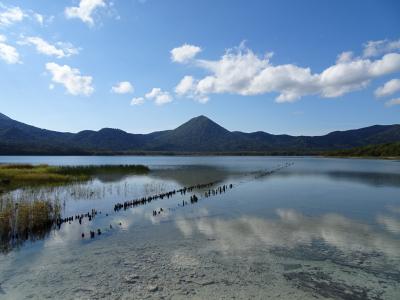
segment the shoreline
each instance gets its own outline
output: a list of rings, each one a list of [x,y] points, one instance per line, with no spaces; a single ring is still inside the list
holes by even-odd
[[[0,157],[47,157],[45,156],[54,157],[122,157],[189,157],[283,157],[302,158],[306,157],[313,158],[329,158],[352,159],[364,159],[387,160],[400,160],[400,156],[351,156],[335,155],[313,154],[285,154],[241,153],[137,153],[127,154],[119,153],[111,154],[100,153],[96,154],[29,154],[0,154]],[[7,162],[0,162],[0,164],[7,164]]]

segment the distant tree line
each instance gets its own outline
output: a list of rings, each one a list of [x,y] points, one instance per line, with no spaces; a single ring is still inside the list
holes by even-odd
[[[400,141],[395,143],[390,143],[375,145],[370,145],[361,147],[357,147],[350,149],[343,150],[331,151],[326,154],[329,156],[352,157],[400,157]]]

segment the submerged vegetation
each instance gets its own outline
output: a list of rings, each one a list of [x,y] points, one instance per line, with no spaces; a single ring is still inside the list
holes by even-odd
[[[97,175],[113,173],[134,174],[143,174],[149,171],[148,167],[141,165],[106,165],[70,166],[57,166],[41,165],[19,164],[6,164],[4,165],[0,165],[0,192],[13,189],[39,185],[53,185],[69,183],[88,180]]]

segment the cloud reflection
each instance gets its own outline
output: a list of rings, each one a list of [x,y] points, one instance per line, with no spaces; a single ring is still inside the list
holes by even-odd
[[[220,251],[224,252],[242,250],[257,246],[278,247],[292,248],[303,245],[309,245],[314,241],[321,241],[342,251],[381,252],[392,257],[400,257],[400,241],[388,233],[375,231],[371,226],[359,223],[337,214],[328,214],[317,217],[309,217],[291,209],[277,209],[278,218],[270,220],[256,217],[245,216],[231,220],[202,217],[192,220],[182,219],[176,220],[176,225],[183,235],[188,236],[196,234],[201,234],[209,238],[215,239]]]
[[[396,206],[391,205],[387,206],[387,208],[390,212],[398,214],[400,214],[400,206]]]
[[[400,220],[391,216],[383,215],[378,215],[377,220],[378,223],[384,226],[385,229],[390,232],[396,234],[400,234]]]

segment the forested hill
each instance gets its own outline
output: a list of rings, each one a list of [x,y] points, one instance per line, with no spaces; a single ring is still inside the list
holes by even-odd
[[[12,119],[0,113],[0,154],[4,155],[21,154],[52,154],[56,155],[77,154],[145,154],[149,153],[174,154],[188,154],[192,153],[203,154],[270,154],[297,155],[316,154],[326,151],[347,149],[372,145],[400,142],[400,125],[376,125],[359,129],[343,131],[337,131],[321,136],[307,136],[275,135],[260,131],[249,133],[228,130],[204,116],[195,117],[175,129],[156,132],[148,134],[132,134],[118,129],[106,128],[97,131],[87,130],[76,133],[60,132],[37,128]]]
[[[330,152],[327,154],[331,156],[348,157],[400,157],[400,142],[395,142],[397,143],[392,143],[375,145],[371,145],[344,150],[339,150]]]

